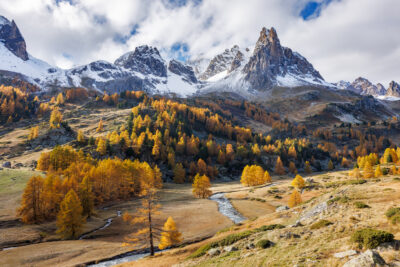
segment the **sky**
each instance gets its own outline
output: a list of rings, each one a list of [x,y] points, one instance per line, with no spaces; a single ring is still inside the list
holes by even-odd
[[[262,27],[274,27],[277,31],[281,44],[298,52],[308,59],[327,81],[334,82],[341,80],[352,81],[358,77],[365,77],[375,83],[383,83],[386,87],[391,80],[400,81],[400,27],[400,0],[217,0],[42,0],[0,0],[0,14],[16,22],[26,41],[28,53],[53,65],[63,68],[69,68],[102,59],[113,62],[116,58],[140,45],[155,45],[166,59],[177,58],[183,61],[200,57],[211,58],[236,44],[243,48],[254,46]]]

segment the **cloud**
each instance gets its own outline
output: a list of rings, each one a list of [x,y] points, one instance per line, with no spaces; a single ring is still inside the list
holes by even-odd
[[[400,16],[396,13],[400,8],[400,2],[396,0],[295,0],[245,0],[152,0],[70,0],[66,1],[46,0],[1,0],[0,5],[0,14],[15,20],[27,42],[28,52],[37,57],[64,68],[82,64],[101,59],[113,61],[122,54],[144,44],[157,46],[164,57],[194,58],[200,54],[211,57],[236,44],[242,47],[253,47],[263,26],[276,28],[282,44],[289,47],[305,56],[328,81],[353,80],[359,76],[364,76],[375,82],[381,82],[386,85],[392,80],[400,81],[398,66],[400,55]]]

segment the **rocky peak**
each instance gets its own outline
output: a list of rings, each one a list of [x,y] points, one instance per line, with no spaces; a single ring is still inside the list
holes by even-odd
[[[400,85],[394,81],[391,81],[387,90],[386,95],[387,96],[389,96],[400,97]]]
[[[245,79],[249,82],[254,89],[261,90],[270,88],[279,84],[279,78],[285,79],[285,75],[289,75],[292,80],[296,80],[296,82],[305,84],[324,81],[322,77],[304,57],[288,48],[281,46],[278,36],[274,28],[269,29],[263,28],[261,31],[253,53],[248,63],[244,66],[243,71],[245,75]]]
[[[145,45],[143,46],[136,47],[134,51],[126,53],[115,61],[115,65],[120,66],[126,69],[133,70],[139,72],[143,74],[152,74],[156,76],[163,77],[167,77],[167,69],[165,63],[160,54],[157,48]]]
[[[242,53],[242,57],[237,53],[241,53],[239,47],[240,46],[234,45],[231,49],[227,49],[222,53],[214,57],[210,62],[207,68],[204,73],[201,74],[199,78],[203,80],[206,80],[211,77],[215,75],[224,71],[230,72],[228,71],[232,70],[232,63],[236,60],[235,66],[240,66],[240,62],[237,61],[241,58],[243,59],[243,55]]]
[[[196,80],[195,74],[192,67],[190,66],[185,65],[180,62],[176,60],[172,60],[169,62],[168,69],[169,71],[178,75],[182,76],[184,80],[190,83],[197,83],[197,78]]]
[[[28,54],[26,50],[26,45],[25,41],[20,32],[14,20],[10,21],[6,18],[0,15],[0,42],[4,43],[5,47],[9,50],[15,55],[25,61],[29,59]]]
[[[371,95],[376,96],[385,94],[386,90],[383,85],[380,84],[376,85],[372,84],[368,79],[362,77],[358,77],[354,82],[352,82],[348,89],[362,95]]]

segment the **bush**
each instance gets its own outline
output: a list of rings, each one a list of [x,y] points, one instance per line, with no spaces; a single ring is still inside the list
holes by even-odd
[[[352,235],[351,240],[353,242],[357,243],[360,249],[361,248],[373,249],[377,247],[381,244],[386,242],[390,242],[394,240],[394,235],[385,231],[372,229],[370,228],[366,228],[357,231]]]
[[[192,254],[188,257],[191,258],[197,258],[202,256],[206,254],[209,249],[211,249],[211,243],[207,244],[202,246],[198,249]]]
[[[346,196],[340,197],[338,196],[334,198],[327,201],[327,204],[330,205],[336,202],[343,203],[348,203],[350,200],[351,199]]]
[[[392,224],[396,224],[400,222],[400,208],[396,207],[398,208],[391,207],[393,208],[390,208],[386,211],[385,216],[390,220]]]
[[[214,242],[213,242],[211,246],[213,247],[222,246],[228,246],[235,243],[240,240],[246,238],[252,234],[253,234],[253,231],[245,231],[238,233],[229,235],[221,240]]]
[[[366,208],[370,208],[370,206],[362,202],[355,202],[354,204],[356,208],[361,209]]]
[[[274,224],[270,225],[264,225],[254,230],[257,232],[268,231],[276,229],[280,229],[285,228],[285,226],[280,224]]]
[[[265,239],[261,240],[256,243],[256,247],[264,249],[268,248],[274,245],[273,242],[272,242],[268,240]]]
[[[317,222],[311,225],[310,229],[319,229],[323,227],[325,227],[329,225],[332,225],[333,223],[327,220],[321,219],[323,220],[320,220]]]

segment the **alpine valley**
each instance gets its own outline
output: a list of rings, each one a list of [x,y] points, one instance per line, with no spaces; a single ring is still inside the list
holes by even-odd
[[[275,28],[254,29],[254,45],[248,48],[226,43],[227,49],[211,58],[192,56],[184,62],[177,59],[165,59],[157,47],[142,45],[110,62],[100,60],[69,69],[61,69],[34,57],[15,21],[0,16],[0,266],[297,266],[344,266],[349,267],[400,266],[400,182],[400,85],[394,80],[388,86],[360,77],[352,81],[326,81],[307,59],[282,43]]]

